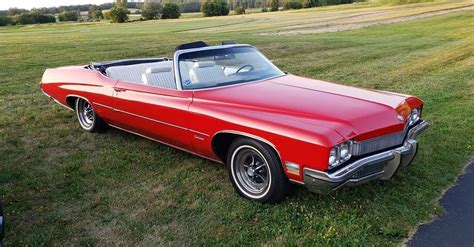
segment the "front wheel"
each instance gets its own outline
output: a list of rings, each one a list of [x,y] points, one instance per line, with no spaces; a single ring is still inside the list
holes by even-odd
[[[270,146],[252,139],[246,138],[239,138],[232,143],[227,156],[227,160],[229,176],[233,186],[239,195],[254,201],[273,203],[278,202],[284,199],[288,193],[290,185],[289,181],[283,171],[280,160],[276,153]]]
[[[105,122],[97,115],[92,107],[92,105],[86,100],[81,98],[77,98],[76,100],[75,109],[78,120],[81,127],[85,130],[91,132],[99,132],[105,130],[107,126]]]

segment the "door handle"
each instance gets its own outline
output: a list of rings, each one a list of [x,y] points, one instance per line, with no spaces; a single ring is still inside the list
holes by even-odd
[[[122,92],[126,91],[126,89],[117,87],[115,87],[113,88],[115,92]]]

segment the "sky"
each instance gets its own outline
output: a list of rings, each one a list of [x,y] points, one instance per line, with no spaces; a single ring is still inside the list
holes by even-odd
[[[14,7],[27,9],[43,7],[52,7],[83,4],[97,4],[113,2],[113,0],[0,0],[0,10],[5,10]]]

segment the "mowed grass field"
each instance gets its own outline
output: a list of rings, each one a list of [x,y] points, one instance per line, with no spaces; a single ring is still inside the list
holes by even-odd
[[[214,18],[206,18],[121,24],[71,24],[0,28],[0,199],[4,202],[7,224],[7,245],[189,245],[394,245],[402,243],[419,224],[443,213],[436,200],[455,180],[474,153],[474,11],[469,10],[406,22],[382,25],[351,31],[298,35],[271,35],[293,23],[297,25],[316,24],[319,18],[366,11],[443,8],[473,4],[468,2],[437,2],[433,3],[387,7],[358,4],[290,12]],[[310,193],[305,188],[296,186],[294,194],[285,201],[275,205],[263,205],[240,198],[232,189],[224,166],[115,129],[102,134],[93,134],[82,132],[73,113],[51,101],[40,92],[38,84],[46,68],[105,60],[128,58],[171,56],[177,44],[197,40],[216,44],[222,40],[234,40],[256,46],[282,69],[294,74],[337,82],[353,86],[391,91],[419,96],[425,101],[423,117],[431,123],[430,129],[420,137],[420,150],[412,166],[399,172],[390,182],[377,181],[355,188],[345,188],[333,194],[323,196]]]

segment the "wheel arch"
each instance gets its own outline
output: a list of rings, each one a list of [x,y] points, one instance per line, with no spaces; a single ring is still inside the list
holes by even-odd
[[[217,157],[225,164],[227,159],[228,150],[230,146],[234,140],[240,137],[249,138],[263,143],[270,147],[276,154],[283,167],[283,161],[281,157],[280,153],[275,145],[271,142],[264,138],[251,134],[245,132],[230,130],[223,130],[225,131],[220,131],[215,134],[212,138],[211,144],[212,150]]]
[[[66,101],[65,99],[67,106],[68,106],[75,111],[75,108],[76,100],[79,98],[86,100],[93,108],[93,106],[90,101],[86,98],[82,96],[71,94],[66,96]]]

